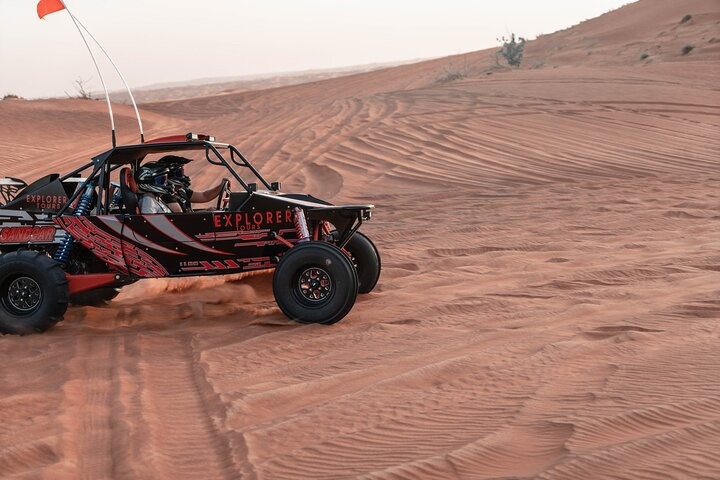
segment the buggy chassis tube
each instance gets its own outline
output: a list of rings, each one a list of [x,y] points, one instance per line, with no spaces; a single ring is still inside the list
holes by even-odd
[[[95,176],[97,175],[101,168],[103,164],[97,163],[94,168],[92,172],[87,178],[68,200],[66,204],[59,210],[55,216],[59,217],[63,215],[74,201],[83,193],[87,185],[91,184],[95,180]],[[82,171],[84,169],[93,165],[91,163],[80,169],[76,170],[76,172]],[[62,178],[69,177],[66,176]]]
[[[354,234],[358,231],[364,220],[369,220],[371,217],[371,212],[375,205],[356,205],[334,206],[329,205],[320,207],[310,208],[306,211],[310,221],[319,221],[328,220],[336,227],[340,237],[337,244],[338,248],[344,248]]]
[[[256,177],[261,180],[265,187],[269,190],[274,190],[271,184],[269,184],[265,179],[244,156],[237,148],[232,145],[229,145],[230,155],[230,160],[238,166],[245,167],[249,168]],[[239,163],[235,158],[236,154],[244,163]]]
[[[230,165],[222,154],[217,150],[215,146],[208,142],[205,142],[205,153],[206,159],[210,164],[225,166],[246,191],[251,192],[247,184]],[[237,148],[231,145],[226,146],[230,152],[230,159],[236,166],[248,168],[256,178],[260,180],[267,189],[271,191],[275,190],[271,184],[262,176]],[[213,160],[208,153],[212,150],[218,160]],[[242,163],[237,160],[236,155],[242,162]]]
[[[122,277],[118,274],[108,273],[74,275],[65,273],[68,281],[68,288],[71,295],[81,292],[91,290],[97,288],[119,283]]]
[[[293,219],[298,243],[293,244],[274,231],[270,231],[270,237],[275,240],[290,248],[310,239],[319,240],[320,229],[326,224],[326,218],[329,217],[337,222],[338,231],[342,230],[337,244],[338,248],[343,249],[365,220],[370,218],[373,205],[352,205],[348,206],[326,206],[308,209],[308,214],[316,224],[311,237],[304,209],[297,207],[293,209]]]
[[[250,192],[251,191],[248,185],[230,165],[221,153],[217,150],[215,146],[210,143],[206,143],[205,148],[205,153],[206,159],[210,164],[225,166],[246,191]],[[245,158],[234,146],[227,146],[231,153],[231,161],[237,166],[249,168],[254,175],[263,183],[268,190],[273,190],[272,186],[261,175]],[[209,153],[211,149],[218,160],[211,159]],[[239,163],[234,157],[235,153],[243,160],[243,163]]]
[[[250,191],[247,184],[228,163],[225,159],[215,147],[209,143],[205,143],[205,152],[206,160],[210,163],[214,165],[225,166],[229,170],[232,175],[241,185],[246,191]],[[211,159],[209,153],[211,149],[215,155],[218,159],[218,161]]]

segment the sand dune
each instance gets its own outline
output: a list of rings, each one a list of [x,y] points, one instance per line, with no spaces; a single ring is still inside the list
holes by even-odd
[[[153,85],[133,89],[134,98],[139,103],[157,102],[209,96],[220,94],[230,94],[244,91],[268,89],[288,85],[293,85],[312,82],[391,67],[403,64],[413,63],[420,60],[382,63],[352,66],[329,69],[324,69],[279,73],[273,73],[225,78],[210,78]],[[109,92],[111,100],[130,104],[129,95],[124,91]]]
[[[720,474],[720,327],[720,95],[715,82],[720,73],[720,6],[715,1],[644,0],[529,44],[524,69],[498,68],[489,50],[468,54],[465,79],[439,83],[447,58],[297,86],[144,105],[148,136],[202,130],[235,143],[287,190],[303,190],[336,201],[373,201],[379,209],[364,229],[382,251],[384,271],[376,291],[359,299],[350,316],[332,327],[287,322],[274,304],[268,273],[222,278],[147,281],[130,286],[108,308],[74,308],[56,328],[42,335],[0,338],[0,471],[5,478],[388,478],[628,478],[718,478]],[[0,101],[0,174],[31,177],[79,163],[108,144],[103,102],[58,101]],[[122,141],[134,139],[132,111],[118,106]],[[215,182],[218,174],[199,163],[193,167],[197,184]],[[654,44],[663,52],[641,61],[639,55]],[[696,47],[686,56],[679,49],[691,41]]]

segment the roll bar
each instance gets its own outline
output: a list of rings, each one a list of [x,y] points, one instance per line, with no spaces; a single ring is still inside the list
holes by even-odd
[[[174,151],[195,150],[204,149],[206,160],[213,165],[224,166],[245,190],[250,193],[254,190],[236,171],[233,165],[249,169],[256,178],[269,190],[278,190],[278,185],[269,183],[238,149],[232,145],[203,140],[188,142],[160,142],[152,144],[147,143],[138,145],[116,147],[96,157],[90,162],[61,177],[60,182],[77,175],[92,167],[92,171],[59,211],[56,216],[61,216],[66,213],[70,205],[74,203],[88,185],[93,185],[98,188],[98,213],[107,214],[110,202],[110,174],[128,163],[122,162],[112,162],[113,154],[116,150],[122,149],[124,157],[133,150],[137,149],[137,156],[130,161],[136,169],[147,155],[153,153],[168,153]],[[228,149],[230,153],[230,163],[222,154],[216,146]]]

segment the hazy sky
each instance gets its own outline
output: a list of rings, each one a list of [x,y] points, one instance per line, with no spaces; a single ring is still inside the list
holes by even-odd
[[[435,57],[482,49],[496,45],[495,39],[511,31],[530,38],[570,26],[626,4],[629,0],[445,0],[441,1],[369,0],[194,0],[68,0],[67,5],[105,47],[121,69],[131,86],[195,79],[346,66],[409,59]],[[36,16],[36,0],[0,0],[0,96],[11,93],[31,98],[63,95],[64,90],[73,92],[73,81],[78,77],[89,79],[92,90],[100,90],[100,82],[84,46],[67,13],[60,11],[40,20]],[[105,76],[112,90],[123,86],[107,66]]]

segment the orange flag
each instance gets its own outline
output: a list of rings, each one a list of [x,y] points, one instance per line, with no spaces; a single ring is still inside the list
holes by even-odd
[[[40,0],[37,5],[37,13],[40,19],[43,19],[47,15],[65,9],[65,7],[61,0]]]

